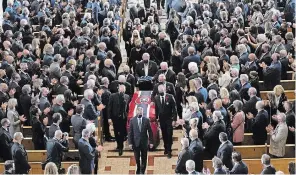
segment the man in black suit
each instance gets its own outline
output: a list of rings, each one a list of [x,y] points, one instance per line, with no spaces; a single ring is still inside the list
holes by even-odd
[[[151,97],[152,101],[154,101],[154,97],[158,94],[158,87],[159,85],[163,85],[165,87],[166,91],[166,93],[173,95],[174,99],[176,95],[176,93],[175,88],[173,84],[169,82],[166,81],[166,76],[164,74],[160,74],[158,77],[158,82],[160,83],[158,83],[154,86],[153,91]]]
[[[27,153],[24,147],[21,143],[23,139],[23,134],[20,132],[16,132],[14,135],[14,143],[11,148],[11,152],[13,160],[14,160],[15,166],[15,174],[28,174],[31,168],[31,166],[29,165]]]
[[[144,53],[142,57],[143,60],[141,62],[137,63],[135,73],[136,78],[138,79],[139,77],[148,76],[153,77],[155,75],[158,70],[157,64],[153,61],[150,60],[150,55],[148,53]]]
[[[234,166],[233,167],[229,172],[229,174],[236,174],[247,175],[248,173],[248,168],[247,166],[242,160],[241,154],[238,152],[233,152],[232,155],[232,161],[234,162]]]
[[[129,129],[128,136],[129,147],[134,150],[134,154],[136,161],[137,167],[136,174],[145,174],[147,159],[148,145],[148,143],[150,148],[153,148],[153,137],[149,119],[147,117],[143,117],[143,108],[141,107],[137,107],[136,113],[137,112],[136,116],[131,119],[130,121],[130,125]],[[148,135],[149,137],[149,143],[148,140]],[[141,157],[141,162],[140,160]]]
[[[47,151],[47,160],[46,158],[45,164],[49,162],[54,162],[59,170],[61,169],[61,165],[63,152],[68,152],[69,149],[68,144],[68,135],[63,134],[61,130],[56,130],[53,138],[48,140],[47,143],[46,147]]]
[[[119,85],[119,92],[110,95],[108,106],[108,112],[109,118],[108,120],[109,124],[113,124],[114,132],[117,145],[120,157],[123,153],[123,143],[126,136],[127,135],[126,128],[127,117],[129,100],[129,96],[125,94],[125,86],[123,85]]]
[[[8,93],[7,95],[8,87],[6,83],[1,83],[0,86],[0,104],[8,102],[9,98]]]
[[[20,63],[20,70],[19,74],[21,78],[20,82],[19,80],[19,84],[22,88],[25,84],[31,84],[32,78],[31,80],[31,76],[27,73],[28,69],[28,67],[27,63]]]
[[[245,114],[249,114],[249,113],[253,115],[254,116],[258,115],[257,114],[256,103],[261,100],[260,98],[256,96],[257,94],[257,90],[255,88],[251,87],[252,88],[249,88],[248,92],[250,99],[248,101],[244,101],[243,110],[243,111]],[[246,120],[245,125],[245,133],[246,131],[248,132],[252,132],[252,128],[251,127],[252,125],[250,120]]]
[[[242,100],[242,101],[246,101],[249,100],[250,96],[249,98],[248,91],[251,86],[249,82],[249,78],[247,74],[241,74],[240,77],[240,82],[242,86],[239,92],[240,96]]]
[[[158,88],[158,94],[155,98],[155,111],[156,117],[160,123],[164,144],[164,150],[165,148],[164,154],[169,158],[171,158],[172,154],[171,153],[172,151],[171,146],[172,148],[173,139],[172,141],[173,133],[173,126],[174,126],[177,119],[177,115],[176,104],[174,97],[170,94],[167,94],[164,85],[159,85]]]
[[[287,71],[290,69],[289,66],[289,59],[287,57],[287,51],[285,50],[281,50],[280,53],[280,61],[282,66],[281,73],[281,80],[286,80],[288,79],[287,75]]]
[[[226,127],[224,122],[222,118],[222,115],[220,111],[214,111],[212,116],[214,123],[210,126],[206,123],[203,124],[202,127],[204,130],[204,146],[206,147],[205,150],[210,154],[210,158],[212,158],[216,155],[219,148],[220,142],[219,137],[219,133],[222,132],[226,132]]]
[[[266,154],[263,154],[261,158],[261,162],[264,168],[263,169],[261,173],[261,175],[268,174],[274,174],[276,173],[276,169],[270,164],[270,156]]]
[[[93,166],[92,165],[95,157],[96,151],[98,152],[102,151],[103,148],[101,146],[97,146],[94,150],[93,148],[90,144],[89,142],[89,138],[91,134],[91,132],[87,129],[83,129],[81,134],[82,136],[79,140],[78,145],[79,157],[80,155],[79,164],[81,174],[92,174],[93,170]]]
[[[191,150],[189,148],[189,142],[188,138],[182,138],[181,141],[182,149],[178,156],[178,158],[175,171],[176,174],[187,174],[186,166],[186,162],[192,158],[192,154],[193,154]]]
[[[59,126],[62,121],[62,117],[60,113],[54,113],[52,117],[53,123],[49,128],[48,133],[48,137],[49,139],[54,137],[55,131],[60,130],[60,127]]]
[[[120,84],[123,84],[126,88],[126,94],[130,96],[131,98],[134,92],[134,88],[133,90],[132,87],[130,83],[126,82],[126,77],[123,75],[119,75],[118,78],[118,80],[112,81],[109,86],[110,91],[111,93],[115,93],[118,92],[118,88]]]
[[[75,74],[73,75],[74,70],[75,72],[75,65],[71,64],[72,63],[67,63],[66,65],[66,69],[62,74],[62,76],[64,76],[68,77],[69,82],[68,84],[69,88],[73,91],[72,92],[78,93],[76,94],[80,93],[80,89],[79,85],[83,84],[83,81],[81,79],[77,79],[79,78],[79,75],[75,75]],[[80,74],[82,74],[81,72]]]
[[[217,157],[219,157],[222,161],[225,166],[230,170],[231,170],[233,166],[231,158],[233,150],[233,144],[228,140],[227,135],[225,132],[221,132],[219,135],[219,139],[221,143],[217,152]]]
[[[169,82],[173,84],[173,86],[176,82],[176,75],[174,71],[170,69],[169,70],[168,64],[167,62],[164,62],[160,63],[160,68],[157,72],[154,77],[155,81],[159,76],[160,74],[164,74],[167,82]]]
[[[1,120],[1,125],[2,127],[0,129],[0,150],[1,148],[0,156],[4,161],[13,159],[12,158],[11,151],[12,144],[13,146],[13,141],[12,137],[11,137],[8,129],[10,125],[10,123],[9,119],[5,118]]]
[[[198,137],[198,131],[194,129],[193,129],[189,132],[189,136],[191,141],[189,148],[191,150],[192,154],[192,159],[195,163],[195,171],[200,172],[202,172],[203,166],[203,149],[204,151],[203,145],[199,138]]]
[[[242,68],[241,72],[247,74],[248,76],[250,72],[253,71],[257,71],[258,69],[258,67],[256,61],[256,55],[254,53],[250,53],[248,57],[249,57],[249,61],[247,62],[243,65],[242,64],[241,70]]]
[[[251,120],[252,124],[252,127],[251,127],[253,135],[252,137],[254,142],[254,145],[264,145],[267,139],[267,134],[266,127],[268,126],[269,122],[269,117],[268,113],[264,108],[264,103],[263,101],[260,101],[256,102],[256,108],[258,111],[257,115],[254,117],[255,116],[251,113],[248,113],[247,116],[248,119]]]
[[[67,76],[63,76],[60,78],[60,82],[56,85],[55,86],[54,88],[53,86],[52,93],[53,95],[64,94],[64,93],[68,88],[69,80]]]
[[[233,68],[230,70],[232,79],[231,80],[229,86],[228,84],[228,89],[229,91],[236,90],[239,92],[241,88],[241,84],[238,75],[239,77],[239,70],[235,68]]]
[[[295,128],[295,112],[294,114],[292,103],[288,101],[285,101],[284,104],[284,106],[286,113],[285,112],[286,118],[286,123],[289,128]],[[294,133],[289,130],[288,134],[287,143],[288,144],[295,144],[295,137]]]

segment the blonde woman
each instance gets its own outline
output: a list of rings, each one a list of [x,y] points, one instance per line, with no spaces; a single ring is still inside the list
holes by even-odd
[[[227,108],[229,106],[230,100],[229,95],[230,97],[229,92],[227,89],[228,88],[223,87],[221,88],[220,89],[220,99],[221,97],[223,107]]]
[[[11,126],[9,128],[9,132],[12,138],[16,132],[20,132],[21,128],[21,123],[26,121],[27,119],[23,116],[25,115],[20,116],[16,110],[17,103],[17,99],[13,98],[10,98],[7,105],[7,117],[9,120],[11,124]]]
[[[276,104],[278,107],[278,111],[283,112],[284,114],[285,110],[283,104],[284,101],[287,101],[287,96],[286,98],[284,87],[283,89],[282,85],[276,85],[273,90],[276,97]]]
[[[218,83],[220,87],[224,87],[225,88],[229,86],[227,85],[229,85],[232,78],[231,79],[230,72],[230,66],[231,68],[230,64],[226,63],[224,63],[223,66],[224,74],[220,75],[222,76],[218,78]]]
[[[55,163],[51,162],[50,162],[46,164],[44,171],[44,175],[58,175],[58,169]]]

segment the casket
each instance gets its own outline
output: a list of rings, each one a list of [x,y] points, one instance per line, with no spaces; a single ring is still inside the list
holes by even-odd
[[[129,129],[129,123],[132,118],[136,116],[136,111],[137,107],[142,107],[143,109],[143,117],[147,117],[149,118],[152,131],[153,135],[153,142],[152,144],[154,145],[153,149],[155,149],[159,144],[160,140],[158,122],[156,121],[155,110],[155,105],[153,104],[151,104],[151,97],[152,91],[136,91],[133,95],[133,96],[129,105],[129,109],[127,123],[127,132]]]

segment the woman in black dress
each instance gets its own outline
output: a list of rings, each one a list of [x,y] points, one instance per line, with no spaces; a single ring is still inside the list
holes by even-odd
[[[176,102],[178,115],[181,120],[182,116],[182,108],[181,104],[185,104],[185,89],[187,89],[187,85],[186,78],[184,74],[185,73],[179,72],[177,76],[177,81],[175,89],[176,93]]]
[[[42,116],[41,113],[41,112],[38,108],[34,108],[31,112],[32,117],[32,140],[34,144],[34,149],[37,150],[45,150],[46,146],[46,142],[47,140],[45,136],[46,136],[46,127],[48,123],[48,119],[46,116]]]

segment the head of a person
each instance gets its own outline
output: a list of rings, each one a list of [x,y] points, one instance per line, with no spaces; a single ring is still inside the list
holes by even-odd
[[[219,137],[220,142],[223,143],[227,141],[228,139],[227,134],[224,132],[220,132]]]
[[[213,104],[214,109],[217,110],[221,109],[222,105],[222,100],[220,99],[216,99]]]
[[[218,169],[222,168],[223,164],[222,160],[219,158],[215,156],[212,160],[213,167],[214,169]]]
[[[192,75],[193,74],[194,74],[198,72],[199,71],[197,63],[193,62],[190,62],[188,65],[188,69]]]
[[[162,97],[164,95],[166,90],[164,84],[163,86],[162,84],[158,86],[158,92]]]
[[[143,108],[141,107],[137,107],[136,112],[137,116],[141,117],[143,114]]]
[[[195,171],[195,162],[192,160],[187,160],[186,163],[186,168],[187,172],[191,173],[191,172]]]
[[[149,62],[150,56],[148,53],[144,53],[142,57],[142,59],[145,65],[146,64]]]
[[[240,153],[235,151],[233,152],[232,153],[232,160],[234,163],[242,161],[242,158]]]
[[[223,119],[223,117],[221,111],[214,111],[212,117],[214,122],[216,122],[222,119]]]
[[[267,154],[263,154],[261,157],[261,163],[265,166],[269,166],[270,165],[270,161],[271,159],[269,155]]]
[[[160,84],[163,83],[165,83],[166,79],[166,76],[164,74],[161,74],[158,76],[158,80]]]
[[[14,132],[13,138],[16,142],[21,143],[23,139],[24,138],[22,133],[20,132],[16,132],[15,134]]]
[[[53,119],[53,123],[59,124],[60,122],[61,124],[62,118],[62,117],[60,113],[54,113],[52,117]]]
[[[22,89],[22,94],[30,94],[31,92],[31,86],[28,84],[27,84],[23,86]]]
[[[74,164],[70,166],[69,166],[67,171],[67,175],[79,175],[80,173],[80,169],[78,165]]]
[[[222,87],[221,89],[220,87],[220,95],[221,99],[225,99],[230,97],[229,90],[228,92],[227,88]]]
[[[182,149],[188,148],[189,146],[189,142],[188,138],[182,138],[181,141]]]
[[[199,106],[198,102],[193,102],[189,104],[189,107],[192,112],[200,111],[199,110]]]
[[[106,77],[104,77],[101,79],[101,83],[106,86],[110,85],[109,84],[109,79]]]
[[[288,112],[292,110],[293,106],[291,102],[287,101],[285,101],[284,104],[284,108],[286,112]]]
[[[160,67],[162,71],[167,71],[168,69],[168,63],[166,62],[162,62],[161,64],[160,62]]]
[[[278,123],[285,123],[286,121],[286,115],[284,113],[281,113],[277,114],[277,119]]]
[[[3,118],[1,121],[1,126],[5,128],[11,127],[10,126],[10,120],[7,118]]]
[[[76,110],[75,110],[77,114],[82,115],[84,111],[84,107],[85,108],[83,104],[79,104],[76,106]]]
[[[189,133],[189,137],[191,141],[192,141],[198,138],[198,133],[197,129],[191,129]]]
[[[17,99],[15,98],[10,98],[7,104],[7,108],[11,110],[15,110],[16,107],[18,103],[17,104]]]
[[[273,62],[275,62],[279,60],[280,58],[280,54],[276,53],[273,53],[271,57]]]
[[[54,138],[58,140],[61,140],[63,136],[63,134],[61,130],[56,130],[54,134]]]
[[[56,96],[55,100],[56,104],[60,105],[61,106],[65,103],[65,99],[64,95],[60,94]]]
[[[289,162],[288,167],[289,173],[292,174],[290,175],[295,174],[295,163],[296,162],[292,161],[290,162]]]
[[[282,85],[276,85],[273,90],[273,91],[277,97],[281,96],[284,92],[284,89]]]
[[[231,74],[232,79],[233,78],[237,78],[239,75],[239,70],[235,68],[231,68],[230,72]]]
[[[62,76],[60,79],[60,83],[63,85],[68,85],[69,84],[69,80],[67,76]]]
[[[55,163],[51,162],[50,162],[46,164],[44,171],[44,175],[58,175],[58,169]]]
[[[258,111],[260,111],[264,109],[264,102],[262,101],[257,101],[255,106]]]
[[[5,172],[8,172],[4,174],[9,174],[7,173],[11,174],[14,174],[15,172],[15,165],[13,160],[6,160],[4,164]]]
[[[0,91],[5,93],[6,91],[7,93],[8,87],[6,83],[5,83],[1,83],[0,86]]]
[[[250,89],[249,87],[248,93],[249,97],[251,97],[256,96],[257,92],[256,88],[252,87]]]
[[[217,91],[213,89],[212,88],[209,92],[209,99],[212,100],[216,99],[217,97]]]
[[[124,94],[126,92],[126,88],[125,85],[121,84],[120,86],[119,84],[119,90],[118,88],[119,92],[119,93]]]
[[[84,98],[88,100],[89,100],[93,99],[94,95],[94,91],[92,89],[88,89],[84,91]]]
[[[243,105],[242,101],[240,100],[235,100],[234,102],[233,100],[233,105],[236,112],[242,111]]]

